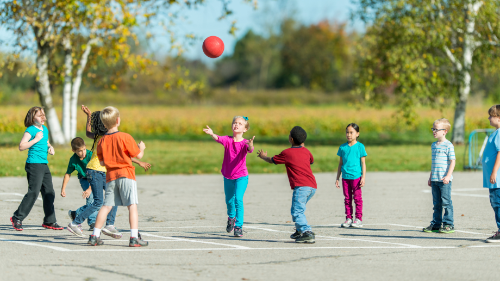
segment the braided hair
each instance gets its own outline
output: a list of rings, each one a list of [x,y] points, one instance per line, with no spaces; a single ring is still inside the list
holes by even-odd
[[[96,143],[99,136],[103,136],[107,133],[107,129],[102,122],[100,118],[100,111],[96,111],[91,114],[91,132],[94,133],[94,142],[92,147],[92,151],[93,151]]]

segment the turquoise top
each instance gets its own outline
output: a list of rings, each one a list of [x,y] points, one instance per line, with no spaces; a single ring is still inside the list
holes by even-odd
[[[43,136],[42,139],[29,148],[28,155],[28,159],[27,157],[26,163],[31,163],[48,164],[47,156],[48,154],[48,145],[49,133],[48,128],[42,125],[43,130],[38,129],[36,126],[32,125],[32,126],[28,127],[25,132],[31,135],[29,141],[33,140],[38,132],[43,132]]]
[[[367,156],[364,145],[359,142],[351,146],[347,143],[345,143],[339,147],[337,155],[341,157],[343,162],[341,169],[343,179],[351,179],[351,180],[360,178],[362,175],[361,158]]]
[[[483,187],[492,189],[495,188],[500,188],[500,182],[499,173],[497,173],[496,178],[496,183],[494,184],[490,183],[490,179],[496,159],[500,150],[500,135],[498,129],[490,135],[487,141],[485,148],[483,152],[482,160],[483,172]]]
[[[67,169],[66,174],[70,174],[76,170],[78,174],[78,178],[86,178],[86,167],[92,156],[92,151],[88,150],[86,150],[86,155],[84,159],[80,161],[80,157],[75,153],[70,159]]]

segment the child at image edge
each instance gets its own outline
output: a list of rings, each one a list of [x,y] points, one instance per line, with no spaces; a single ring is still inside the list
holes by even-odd
[[[138,231],[138,212],[137,208],[138,200],[137,185],[135,175],[135,169],[132,165],[131,158],[135,157],[139,159],[143,157],[146,145],[141,141],[138,145],[129,134],[117,131],[120,124],[120,115],[118,109],[110,106],[103,109],[100,113],[100,118],[108,131],[98,143],[97,154],[101,165],[105,166],[107,171],[106,176],[106,190],[104,202],[102,207],[98,213],[93,233],[89,238],[88,244],[95,246],[104,244],[100,238],[101,230],[105,223],[108,215],[114,206],[127,206],[129,210],[129,219],[131,232],[129,244],[130,247],[136,247],[147,246],[149,242],[143,241]]]
[[[363,204],[361,187],[365,185],[366,167],[365,159],[367,155],[364,145],[357,141],[359,134],[359,126],[353,122],[346,127],[346,134],[347,142],[340,146],[337,155],[340,156],[336,181],[336,187],[340,189],[339,182],[340,175],[342,175],[342,181],[343,191],[345,198],[344,202],[345,206],[346,220],[340,227],[362,227]],[[355,218],[353,222],[353,208],[352,201],[354,200],[356,207]]]
[[[483,187],[489,189],[491,207],[493,208],[496,222],[497,230],[494,235],[486,239],[486,242],[500,242],[500,180],[498,177],[498,170],[500,166],[500,157],[498,157],[498,153],[500,150],[500,136],[499,132],[500,124],[500,105],[494,105],[488,110],[490,125],[496,129],[489,137],[483,153],[482,161],[483,171]]]
[[[306,205],[314,195],[317,189],[317,184],[311,169],[311,164],[315,163],[313,156],[309,150],[303,146],[307,136],[306,130],[296,125],[290,132],[289,137],[289,141],[292,147],[284,150],[279,154],[271,158],[267,156],[267,152],[260,150],[258,152],[258,157],[269,163],[280,164],[285,164],[291,188],[293,190],[291,212],[292,217],[295,224],[296,231],[289,238],[294,239],[296,243],[315,243],[315,235],[312,231],[311,227],[308,223],[305,215]]]
[[[446,139],[446,135],[452,127],[447,119],[443,118],[435,121],[432,129],[434,137],[438,140],[431,145],[432,157],[432,164],[430,176],[428,184],[432,189],[433,204],[434,208],[433,219],[428,227],[424,228],[424,232],[454,233],[453,207],[451,197],[451,190],[453,177],[452,175],[455,165],[455,156],[454,147],[452,143]]]
[[[248,153],[252,153],[254,149],[253,143],[255,136],[249,140],[244,139],[243,135],[249,128],[248,117],[242,116],[234,116],[232,124],[233,136],[217,136],[207,124],[207,128],[202,130],[207,134],[210,135],[214,140],[224,146],[224,158],[221,171],[224,178],[224,191],[228,217],[226,230],[229,234],[234,228],[234,237],[243,237],[244,207],[243,198],[248,185],[248,171],[246,165],[246,157]]]

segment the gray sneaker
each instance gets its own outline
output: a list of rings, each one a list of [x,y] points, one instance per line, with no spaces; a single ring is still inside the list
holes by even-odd
[[[491,243],[500,242],[500,230],[496,232],[495,231],[494,235],[486,239],[487,244],[488,243]]]
[[[351,227],[359,228],[363,227],[362,221],[360,219],[356,218],[355,219],[353,223],[352,223]]]
[[[118,239],[122,238],[122,234],[117,230],[115,228],[113,225],[106,225],[102,230],[101,229],[102,233],[116,239]]]
[[[350,219],[347,219],[343,224],[342,222],[341,227],[346,228],[346,227],[350,227],[352,224],[353,223],[352,219],[348,218]]]
[[[86,237],[83,233],[79,226],[72,223],[71,223],[69,224],[68,225],[67,230],[73,234],[80,237]]]

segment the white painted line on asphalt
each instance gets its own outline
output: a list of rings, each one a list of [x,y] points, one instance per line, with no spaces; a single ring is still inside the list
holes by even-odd
[[[398,226],[411,228],[415,228],[417,229],[422,228],[422,229],[425,227],[421,226],[413,226],[397,224],[389,224],[387,225]],[[488,234],[473,232],[459,230],[455,230],[455,232],[458,232],[471,234],[484,235],[488,235]]]
[[[224,228],[224,230],[226,226],[192,226],[174,227],[168,227],[156,226],[142,227],[143,226],[139,227],[142,229],[151,228],[170,228],[175,229],[192,228]]]
[[[458,193],[452,190],[451,195],[458,196],[476,197],[489,198],[489,195],[483,194],[472,194]],[[468,189],[466,190],[459,190],[462,191],[479,191],[475,189]],[[430,190],[422,190],[422,192],[427,193],[432,193],[432,191]]]
[[[226,244],[213,242],[203,241],[196,240],[192,239],[188,239],[175,237],[162,236],[141,232],[141,235],[145,236],[149,236],[159,238],[172,239],[172,240],[189,242],[198,243],[208,244],[225,246],[230,247],[241,249],[251,249],[248,247],[237,245]]]
[[[0,193],[0,195],[13,195],[22,197],[26,196],[24,194],[14,193]],[[40,197],[38,197],[37,200],[42,200],[42,198]],[[8,200],[3,200],[6,201]]]
[[[0,238],[0,241],[14,243],[21,244],[29,246],[42,247],[51,249],[59,251],[71,251],[70,249],[62,248],[63,247],[52,246],[25,241],[16,240],[12,240]]]

